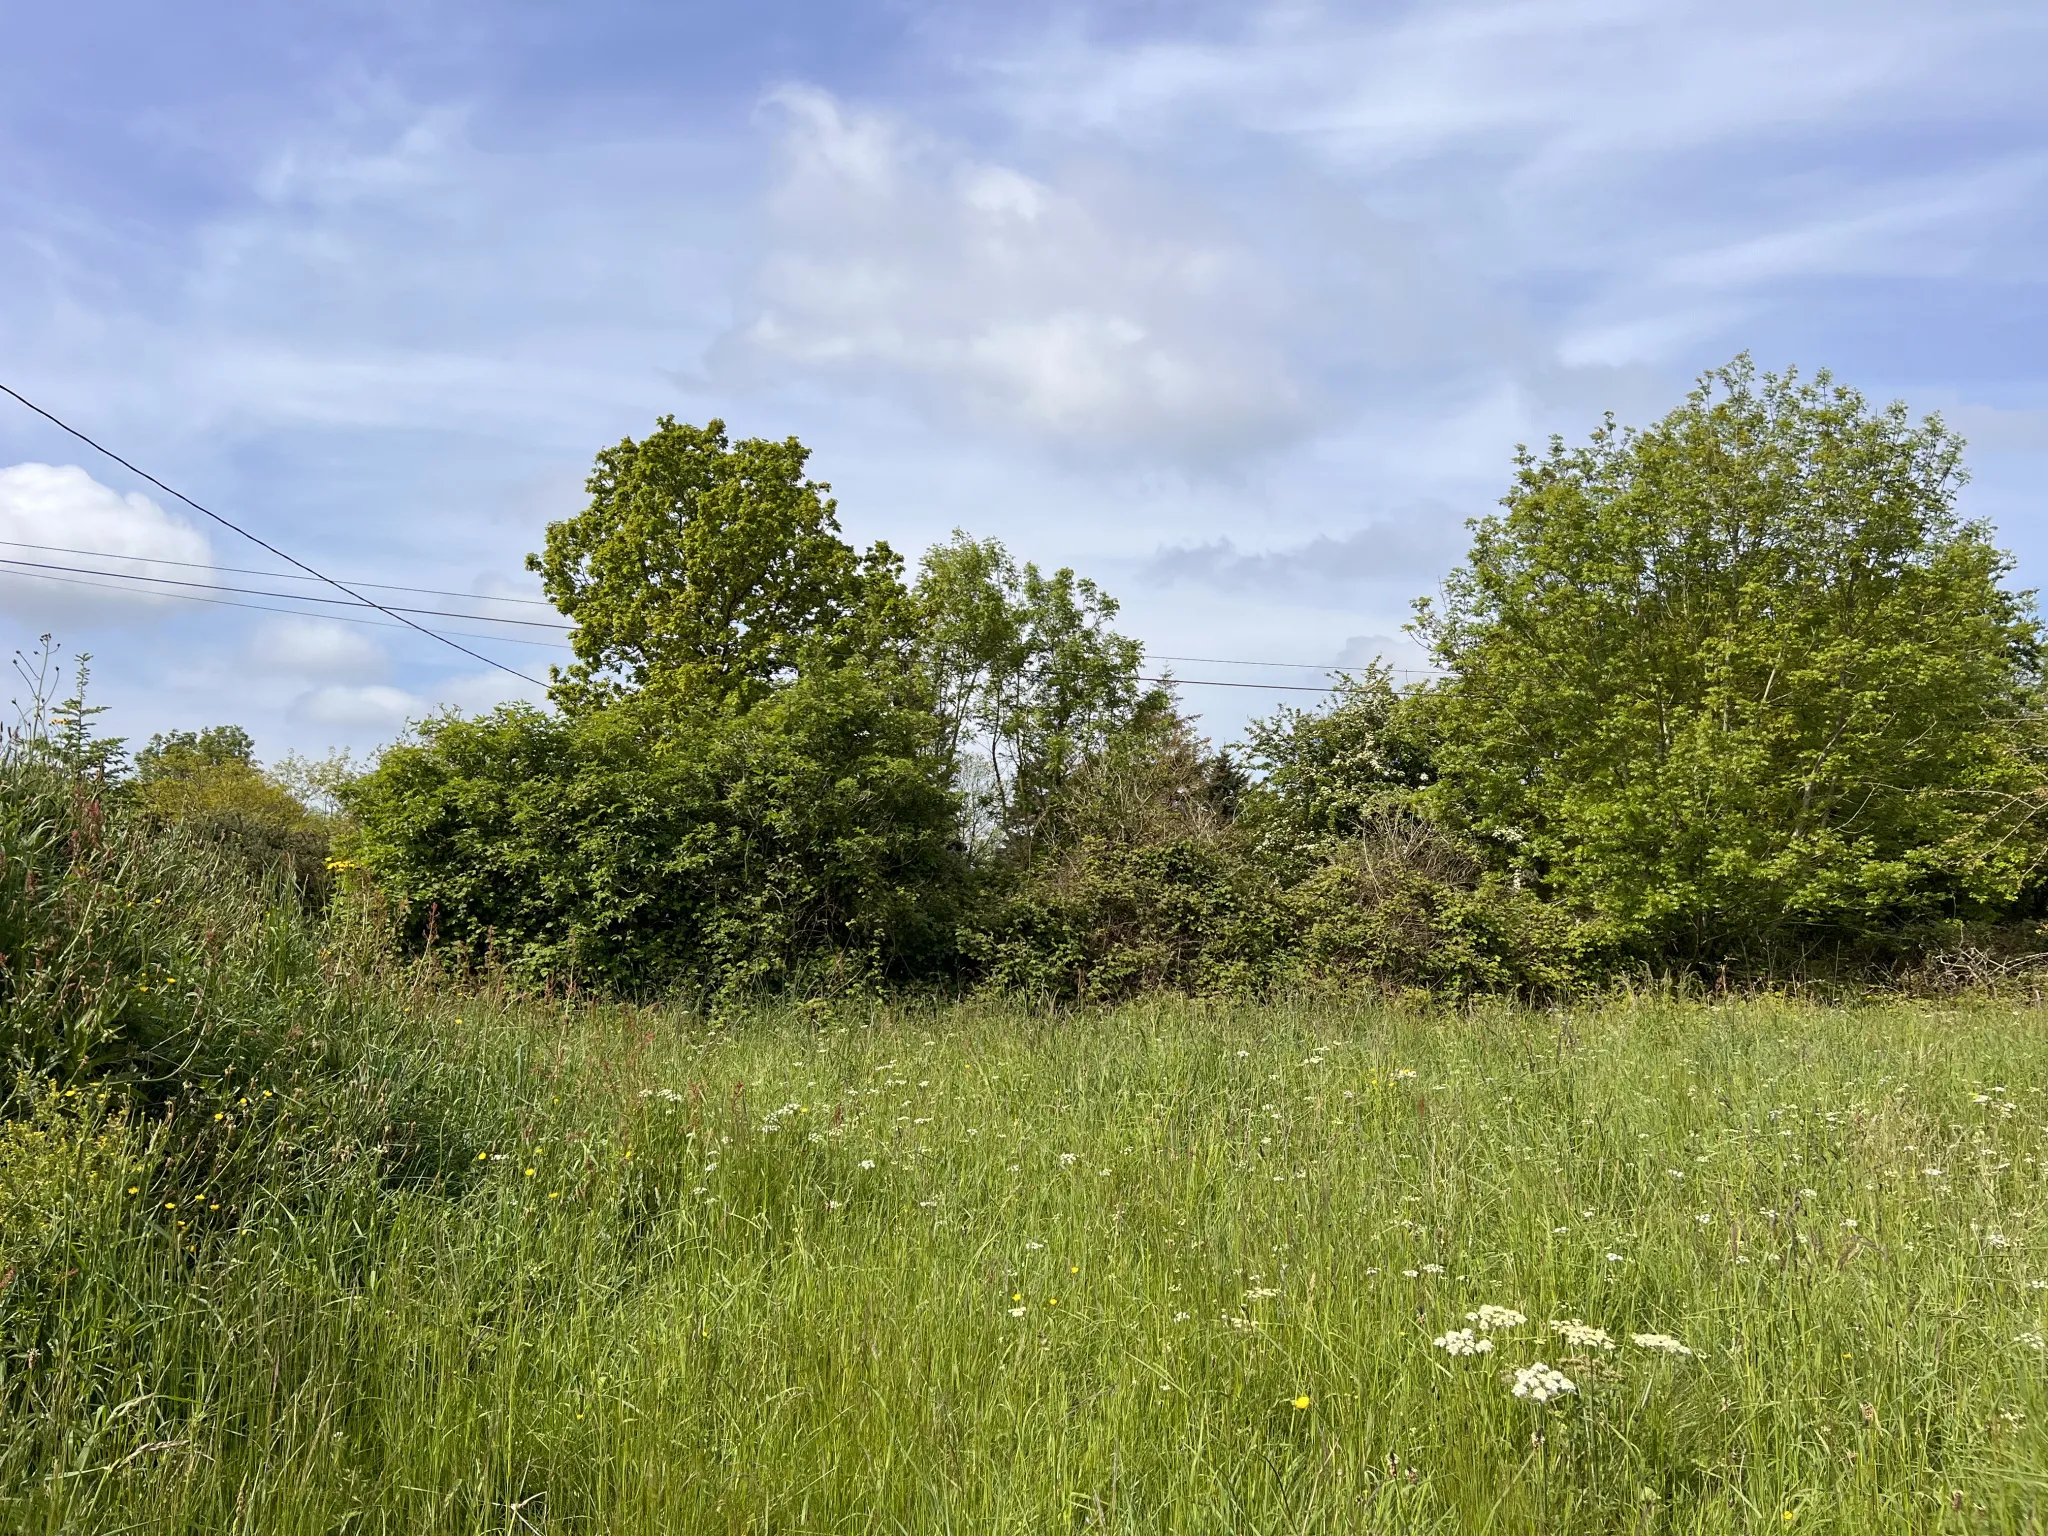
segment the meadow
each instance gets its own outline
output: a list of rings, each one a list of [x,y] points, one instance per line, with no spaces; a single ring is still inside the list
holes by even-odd
[[[289,1188],[181,1185],[182,1170],[232,1168],[236,1138],[320,1147],[326,1110],[258,1070],[199,1119],[216,1152],[193,1160],[181,1124],[58,1107],[95,1131],[42,1144],[65,1164],[68,1273],[6,1292],[0,1527],[43,1532],[2037,1531],[2048,1508],[2048,1233],[2042,1196],[2048,1011],[2001,1001],[1824,1008],[1786,1001],[1621,1000],[1583,1011],[1161,1001],[1062,1015],[997,1003],[925,1008],[812,1004],[722,1018],[416,988],[394,996],[363,1073],[409,1073],[411,1101],[443,1107]],[[408,1175],[429,1139],[443,1174]]]

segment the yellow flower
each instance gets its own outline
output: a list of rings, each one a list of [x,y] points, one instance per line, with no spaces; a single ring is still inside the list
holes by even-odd
[[[535,1176],[535,1168],[529,1167],[524,1170],[524,1177],[531,1178]]]
[[[1304,1393],[1293,1400],[1293,1407],[1297,1410],[1307,1410],[1311,1404],[1311,1397]]]

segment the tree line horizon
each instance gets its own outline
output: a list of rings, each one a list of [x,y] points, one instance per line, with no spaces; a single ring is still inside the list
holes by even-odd
[[[1676,409],[1643,429],[1603,420],[1583,443],[1520,449],[1499,511],[1471,521],[1470,550],[1410,623],[1436,674],[1401,685],[1383,662],[1340,679],[1326,702],[1257,718],[1231,747],[1205,741],[1170,689],[1143,678],[1143,645],[1115,630],[1116,600],[1070,568],[1047,572],[961,530],[924,553],[913,575],[888,544],[850,545],[798,439],[743,439],[669,418],[596,454],[584,511],[551,524],[529,565],[572,628],[573,662],[550,670],[549,703],[423,720],[358,773],[263,775],[238,727],[169,733],[142,750],[124,787],[156,818],[206,827],[324,901],[337,881],[384,904],[400,943],[504,968],[525,985],[712,1000],[763,990],[978,986],[1086,1002],[1160,988],[1206,995],[1316,986],[1556,996],[1646,971],[1769,979],[1897,973],[1946,947],[2037,948],[2048,837],[2039,614],[1987,524],[1959,515],[1963,443],[1938,418],[1871,403],[1827,374],[1760,373],[1746,355],[1704,375]],[[118,744],[91,741],[81,694],[49,738],[74,763],[120,778]]]

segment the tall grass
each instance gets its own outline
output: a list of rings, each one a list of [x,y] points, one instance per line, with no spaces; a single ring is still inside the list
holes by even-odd
[[[1057,1019],[996,1005],[923,1012],[797,1009],[729,1020],[387,992],[363,1072],[423,1070],[473,1178],[397,1179],[378,1157],[342,1158],[274,1196],[253,1188],[233,1221],[177,1226],[203,1192],[180,1190],[163,1130],[125,1129],[135,1174],[105,1185],[67,1272],[9,1292],[0,1525],[18,1531],[1267,1531],[2039,1529],[2048,1500],[2048,1232],[2042,1225],[2044,1015],[2000,1005],[1822,1010],[1786,1003],[1440,1015],[1332,1005],[1225,1008],[1173,1002]],[[1453,1356],[1431,1343],[1487,1303],[1526,1313],[1481,1356]],[[1577,1387],[1543,1408],[1511,1395],[1512,1372],[1541,1358]],[[1550,1327],[1570,1318],[1607,1331],[1614,1348],[1570,1344]],[[1675,1335],[1690,1357],[1634,1345],[1631,1333]]]

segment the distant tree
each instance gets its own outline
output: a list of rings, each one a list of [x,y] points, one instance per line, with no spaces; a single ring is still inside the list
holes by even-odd
[[[1145,730],[1172,713],[1166,692],[1141,680],[1142,645],[1110,628],[1119,605],[1093,582],[1064,567],[1048,575],[1029,562],[1020,567],[997,540],[975,540],[956,530],[951,540],[926,552],[915,592],[920,654],[928,670],[949,748],[971,787],[971,819],[1000,837],[1030,839],[1081,765],[1104,752],[1122,733]]]
[[[1814,936],[1867,938],[1916,917],[1996,913],[2019,892],[2041,856],[2041,839],[2022,814],[2043,783],[2017,723],[2036,699],[2039,636],[2030,597],[2005,586],[2012,565],[1983,525],[1957,516],[1962,444],[1934,417],[1915,423],[1899,403],[1880,410],[1824,375],[1757,375],[1746,358],[1705,376],[1683,405],[1646,431],[1618,430],[1610,418],[1585,446],[1523,455],[1503,512],[1475,523],[1471,555],[1417,622],[1449,676],[1433,700],[1441,814],[1466,825],[1508,870],[1595,919],[1613,939],[1640,949],[1714,958]]]
[[[303,895],[318,900],[328,888],[329,823],[258,766],[250,733],[236,724],[155,734],[136,754],[133,793],[147,818],[161,826],[178,826],[203,839],[230,847],[259,877],[282,869]]]
[[[231,765],[247,769],[255,768],[254,743],[247,730],[237,725],[230,724],[196,730],[179,730],[153,735],[148,744],[134,755],[137,781],[146,784],[165,779],[187,778]]]
[[[1285,707],[1248,725],[1246,746],[1250,761],[1261,777],[1255,798],[1261,820],[1301,839],[1353,836],[1375,812],[1393,803],[1405,803],[1432,778],[1433,765],[1421,711],[1394,686],[1390,669],[1379,662],[1339,678],[1326,704],[1311,710]]]
[[[652,434],[600,450],[587,485],[592,499],[582,514],[549,525],[543,552],[527,557],[553,603],[577,625],[570,639],[578,659],[558,672],[554,696],[564,707],[583,708],[649,687],[678,699],[745,709],[820,657],[904,642],[900,560],[881,542],[860,555],[840,535],[829,486],[803,478],[809,451],[795,439],[729,441],[722,421],[699,428],[663,416]]]

